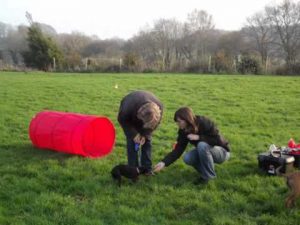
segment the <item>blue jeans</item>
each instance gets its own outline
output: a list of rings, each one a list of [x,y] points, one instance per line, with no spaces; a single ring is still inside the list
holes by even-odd
[[[223,147],[217,146],[211,146],[205,142],[199,142],[196,148],[190,151],[184,155],[184,162],[189,165],[193,166],[201,175],[202,178],[206,180],[212,179],[216,177],[216,174],[214,168],[214,163],[220,164],[229,159],[230,157],[230,153],[226,151]]]
[[[132,138],[133,137],[128,137],[126,134],[127,144],[127,155],[128,165],[136,167],[141,166],[145,167],[148,170],[146,171],[150,171],[152,170],[151,151],[152,147],[151,138],[150,140],[146,139],[144,145],[143,144],[137,152],[135,148],[135,143]],[[142,152],[140,154],[140,161],[141,163],[139,165],[138,152]]]

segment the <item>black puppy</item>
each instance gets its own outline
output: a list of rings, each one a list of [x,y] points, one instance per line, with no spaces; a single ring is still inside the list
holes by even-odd
[[[134,182],[138,181],[138,177],[140,174],[144,174],[146,172],[146,168],[144,167],[135,167],[122,164],[121,164],[114,167],[111,172],[113,179],[114,179],[118,181],[118,185],[121,186],[121,178],[122,176],[132,180]]]

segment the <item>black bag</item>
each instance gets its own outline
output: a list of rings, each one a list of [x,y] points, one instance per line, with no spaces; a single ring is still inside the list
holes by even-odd
[[[298,152],[294,152],[292,151],[288,153],[289,156],[293,156],[295,159],[294,163],[294,167],[298,168],[299,170],[300,168],[300,154]]]
[[[280,172],[283,173],[285,173],[288,169],[288,167],[293,167],[294,158],[293,156],[285,155],[281,154],[281,152],[273,153],[275,152],[265,152],[267,153],[262,153],[258,155],[258,165],[260,169],[270,175],[276,175],[276,169],[281,166]]]

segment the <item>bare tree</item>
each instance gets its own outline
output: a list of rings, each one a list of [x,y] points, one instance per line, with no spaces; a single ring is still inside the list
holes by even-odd
[[[280,40],[277,44],[282,48],[285,53],[285,60],[288,68],[295,64],[297,53],[298,55],[297,49],[299,49],[300,41],[300,2],[296,3],[290,0],[284,0],[280,5],[270,6],[265,8],[267,16],[271,23],[275,28],[276,32],[278,35]]]
[[[210,40],[210,34],[213,29],[214,31],[214,24],[212,15],[208,14],[205,10],[200,10],[194,9],[188,16],[186,26],[186,38],[191,42],[185,46],[185,53],[191,60],[193,64],[203,64],[204,60],[206,65],[209,56],[212,53],[208,51],[208,47]]]
[[[221,53],[222,57],[226,58],[226,64],[227,62],[226,68],[230,68],[231,72],[236,72],[237,68],[236,67],[241,55],[244,50],[245,46],[244,40],[242,36],[240,31],[235,31],[231,32],[227,32],[222,35],[219,40],[217,54]]]
[[[58,36],[58,40],[59,44],[65,53],[68,53],[73,51],[78,52],[80,52],[89,42],[90,44],[91,39],[83,34],[84,33],[77,32],[73,32],[70,34],[61,34]]]
[[[205,31],[209,30],[214,29],[214,24],[212,15],[210,15],[206,12],[207,11],[194,9],[189,15],[188,13],[188,28],[190,31],[191,32],[201,31]]]
[[[19,26],[16,28],[6,24],[0,22],[0,58],[5,64],[18,65],[23,65],[23,58],[21,54],[23,51],[27,50],[28,46],[26,40],[26,39],[28,28],[24,26]]]
[[[263,13],[261,12],[255,14],[247,19],[247,25],[244,31],[250,39],[254,41],[255,43],[255,48],[257,52],[259,52],[261,59],[261,64],[265,66],[266,66],[267,59],[271,48],[271,45],[274,40],[272,33],[272,25],[271,27],[269,18]]]
[[[70,34],[62,34],[58,35],[57,40],[57,41],[65,56],[65,63],[69,70],[77,68],[80,66],[82,57],[81,56],[81,52],[86,45],[90,42],[90,38],[81,33],[77,32],[74,32]]]
[[[25,17],[26,17],[28,22],[30,26],[34,23],[33,19],[32,14],[27,11],[26,10]]]
[[[151,70],[155,68],[156,68],[156,63],[159,56],[158,57],[159,52],[156,45],[152,29],[148,28],[150,29],[142,30],[135,36],[128,41],[124,48],[126,54],[131,53],[138,55],[141,61],[141,70]]]
[[[156,20],[153,30],[153,32],[158,49],[161,60],[162,70],[170,70],[171,63],[173,59],[175,60],[178,53],[176,46],[176,43],[178,39],[182,37],[183,33],[182,31],[182,27],[181,23],[180,23],[174,19],[161,19],[157,21]]]
[[[11,25],[0,22],[0,40],[6,38],[7,38],[7,37],[9,33],[10,32],[14,29],[13,28]]]

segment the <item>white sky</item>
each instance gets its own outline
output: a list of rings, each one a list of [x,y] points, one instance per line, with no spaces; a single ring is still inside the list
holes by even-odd
[[[83,32],[87,35],[96,35],[101,39],[116,37],[127,39],[131,37],[148,24],[152,26],[154,21],[162,18],[167,19],[174,18],[182,22],[186,21],[187,15],[195,9],[204,10],[213,16],[215,27],[219,29],[230,30],[238,30],[245,24],[246,18],[257,12],[262,11],[266,5],[282,2],[278,0],[46,0],[0,0],[0,22],[7,23],[13,25],[28,24],[25,15],[26,10],[32,14],[34,21],[50,25],[59,33],[70,33],[73,31]]]

